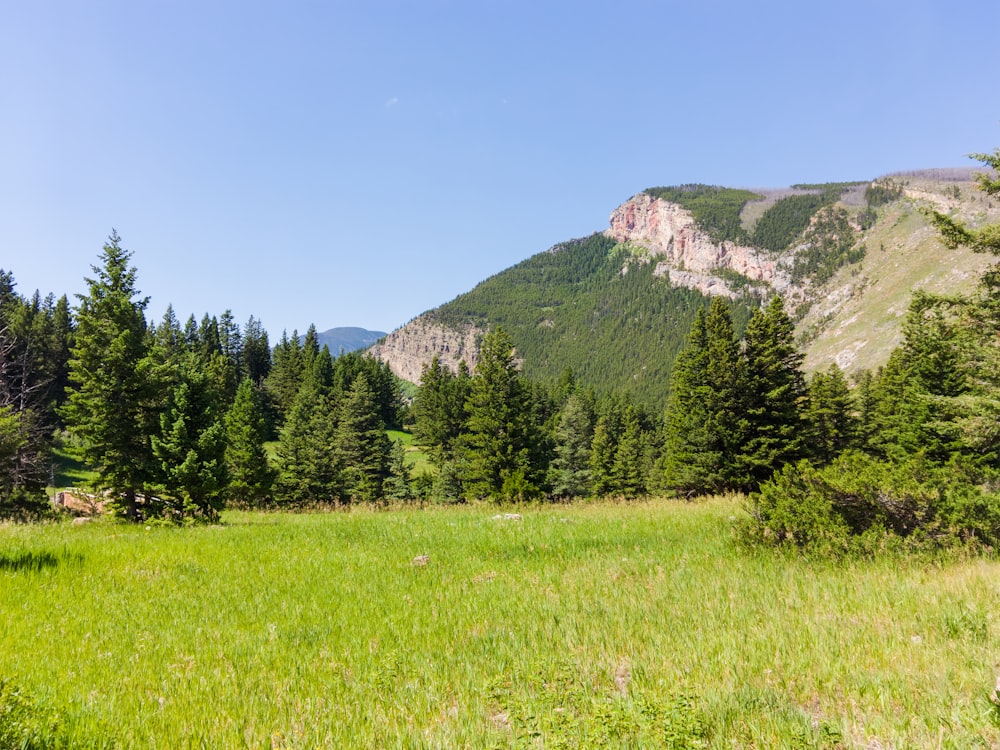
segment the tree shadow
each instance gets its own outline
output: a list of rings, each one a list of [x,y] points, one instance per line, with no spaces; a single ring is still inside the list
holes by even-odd
[[[25,552],[0,552],[0,571],[39,571],[49,568],[53,568],[60,564],[66,556],[58,556],[48,552]]]

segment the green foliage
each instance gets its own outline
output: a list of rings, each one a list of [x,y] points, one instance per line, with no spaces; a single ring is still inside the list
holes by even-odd
[[[264,445],[267,437],[267,428],[262,400],[252,379],[248,376],[241,383],[237,391],[235,401],[225,416],[226,438],[225,458],[229,479],[226,495],[230,501],[241,506],[256,506],[267,503],[270,499],[275,476],[269,465]]]
[[[340,472],[331,455],[336,426],[334,401],[325,388],[313,377],[303,383],[281,430],[277,453],[277,478],[274,489],[276,502],[289,505],[301,505],[336,502],[340,498],[342,483]]]
[[[1000,256],[1000,223],[988,224],[974,229],[947,215],[936,211],[931,213],[931,219],[939,231],[945,244],[950,247],[965,246],[976,252],[989,253]],[[992,170],[992,174],[988,171],[977,174],[977,180],[980,189],[989,196],[1000,197],[1000,178],[996,177],[1000,167],[1000,149],[995,149],[993,154],[980,153],[970,155]]]
[[[887,177],[875,180],[868,185],[865,190],[865,200],[869,209],[874,209],[898,200],[904,195],[904,185],[896,180]]]
[[[643,192],[653,197],[677,204],[690,211],[698,227],[707,233],[716,241],[729,241],[745,243],[747,238],[740,222],[740,214],[743,208],[748,202],[761,199],[761,195],[745,190],[698,184],[689,184],[680,186],[650,188]]]
[[[121,499],[127,518],[139,520],[139,497],[156,471],[149,438],[157,426],[160,393],[150,352],[144,310],[148,299],[133,299],[138,293],[135,287],[136,269],[129,266],[130,254],[121,248],[118,235],[113,232],[102,252],[102,265],[93,267],[95,278],[86,280],[89,294],[79,296],[76,336],[69,367],[70,390],[67,403],[61,413],[71,431],[78,437],[80,457],[97,471],[99,484]]]
[[[741,442],[748,431],[745,419],[746,367],[739,350],[727,304],[722,298],[714,298],[706,315],[698,318],[690,333],[688,348],[677,362],[666,419],[664,453],[665,488],[686,495],[723,491],[737,486],[740,473],[738,458]]]
[[[809,454],[818,466],[826,465],[843,452],[855,444],[859,434],[859,419],[855,414],[850,387],[841,369],[834,363],[827,370],[814,373],[808,385],[808,405],[805,417],[808,425]]]
[[[706,296],[692,289],[671,287],[667,279],[654,276],[654,264],[629,263],[627,273],[622,271],[628,259],[614,256],[615,242],[601,234],[560,245],[549,252],[541,253],[479,284],[476,288],[431,313],[431,317],[442,324],[459,329],[471,324],[489,329],[500,325],[508,332],[523,363],[523,376],[539,383],[554,384],[570,368],[579,387],[605,394],[621,391],[631,392],[638,403],[660,409],[665,404],[673,361],[683,347],[686,334],[698,310],[707,304]],[[735,328],[741,331],[752,312],[747,304],[739,301],[731,307]]]
[[[465,404],[469,394],[471,377],[463,361],[457,373],[453,373],[440,362],[436,354],[430,363],[422,371],[419,390],[413,402],[411,412],[414,420],[413,431],[415,439],[428,450],[433,463],[439,467],[444,463],[453,459],[456,441],[464,429],[466,417]]]
[[[796,347],[794,340],[794,324],[785,312],[781,297],[775,296],[766,308],[757,311],[746,327],[742,357],[746,381],[743,391],[744,426],[735,460],[739,475],[738,486],[745,490],[754,489],[780,467],[805,455],[806,448],[802,415],[806,392],[802,363],[803,356]]]
[[[551,466],[549,482],[555,497],[581,497],[589,494],[591,477],[590,462],[593,431],[592,417],[587,408],[583,398],[575,393],[571,393],[560,412],[555,433],[555,453]]]
[[[531,418],[530,392],[519,375],[510,338],[501,327],[484,337],[466,405],[467,417],[465,432],[460,436],[461,478],[468,497],[496,500],[524,500],[538,495],[543,468],[534,460],[538,427]]]
[[[193,361],[182,369],[179,383],[174,387],[160,416],[160,431],[151,437],[152,452],[159,463],[158,483],[169,517],[176,519],[198,517],[214,520],[223,504],[223,494],[228,482],[226,460],[226,429],[219,413],[219,397],[208,377]]]
[[[814,217],[813,223],[802,236],[803,247],[796,255],[792,271],[793,280],[800,281],[808,277],[817,284],[821,284],[830,279],[842,266],[858,262],[864,258],[866,251],[864,246],[856,243],[857,238],[846,211],[838,207],[827,207],[818,212]]]
[[[808,227],[812,218],[821,207],[828,205],[825,196],[820,193],[788,196],[777,201],[763,214],[756,224],[749,244],[775,252],[784,251]]]
[[[786,466],[750,498],[752,519],[746,530],[750,539],[775,545],[788,544],[830,555],[862,550],[874,551],[895,539],[904,541],[907,548],[932,549],[957,545],[994,546],[1000,541],[1000,497],[978,485],[978,475],[962,463],[938,464],[919,454],[900,461],[887,461],[848,451],[820,470],[806,461]]]
[[[392,445],[385,432],[385,428],[378,411],[373,390],[365,377],[357,377],[339,409],[337,426],[333,436],[333,450],[342,478],[342,499],[348,501],[374,502],[383,499],[383,482],[388,477]]]

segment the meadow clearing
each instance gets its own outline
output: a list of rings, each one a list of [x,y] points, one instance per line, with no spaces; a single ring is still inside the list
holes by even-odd
[[[137,527],[102,520],[83,525],[0,526],[0,681],[21,688],[36,711],[55,722],[36,730],[34,746],[178,748],[318,748],[322,747],[939,748],[1000,747],[1000,710],[989,700],[1000,670],[1000,564],[992,560],[883,559],[834,563],[742,549],[734,543],[733,527],[743,512],[741,500],[722,498],[693,503],[662,501],[516,507],[517,519],[488,506],[299,514],[225,513],[221,525],[185,528]]]

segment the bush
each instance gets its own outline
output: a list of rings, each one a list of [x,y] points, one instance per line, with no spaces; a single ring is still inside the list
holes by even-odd
[[[957,462],[937,466],[919,454],[898,464],[854,452],[845,453],[822,470],[805,461],[784,467],[749,498],[751,519],[743,531],[746,541],[773,546],[793,546],[825,554],[874,551],[888,546],[915,549],[931,549],[964,546],[991,548],[1000,540],[1000,496],[983,488],[981,475],[971,467]]]

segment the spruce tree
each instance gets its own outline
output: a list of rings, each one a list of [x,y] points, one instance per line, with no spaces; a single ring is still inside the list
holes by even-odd
[[[745,386],[742,395],[745,420],[738,429],[741,438],[735,462],[735,483],[738,488],[749,491],[754,490],[775,471],[784,465],[805,456],[803,410],[806,392],[805,381],[801,367],[803,356],[794,343],[794,325],[786,313],[780,296],[774,296],[766,309],[756,311],[745,330],[744,367]]]
[[[433,464],[437,467],[453,459],[455,443],[465,424],[465,403],[469,392],[470,376],[463,362],[458,374],[453,374],[435,355],[422,371],[419,390],[412,406],[414,439],[421,445],[425,447]]]
[[[745,371],[733,330],[732,319],[725,301],[717,296],[711,303],[707,313],[698,313],[689,333],[687,346],[675,361],[664,431],[663,483],[670,490],[687,496],[709,492],[720,492],[734,488],[738,476],[735,460],[745,430],[744,403]]]
[[[190,354],[179,382],[172,391],[166,407],[160,417],[160,431],[151,438],[152,451],[159,464],[159,486],[168,508],[175,519],[197,517],[214,520],[221,509],[228,478],[225,458],[226,444],[226,430],[219,411],[218,397],[207,375],[200,369],[196,358]]]
[[[230,500],[241,505],[256,506],[267,503],[270,499],[275,476],[269,465],[264,445],[267,434],[266,418],[260,394],[251,379],[247,377],[240,384],[233,404],[225,416],[226,435],[227,439],[225,456],[229,477],[227,496]]]
[[[339,501],[342,488],[341,468],[334,458],[334,437],[337,423],[331,395],[311,376],[302,385],[293,403],[280,432],[278,447],[278,474],[274,489],[276,501],[283,504],[300,505],[319,502],[327,503]]]
[[[555,434],[555,454],[550,469],[550,482],[553,494],[559,497],[581,497],[589,494],[591,473],[590,465],[591,443],[593,429],[590,416],[581,397],[575,393],[570,393],[565,400],[565,404],[560,411]]]
[[[362,376],[357,378],[349,393],[341,405],[338,424],[334,436],[333,449],[343,473],[343,499],[373,502],[382,499],[383,483],[388,474],[390,453],[392,446],[385,432],[385,426],[379,415],[373,392],[366,378]]]
[[[647,483],[646,479],[648,471],[645,438],[638,410],[633,403],[628,403],[623,414],[623,429],[615,453],[612,471],[616,493],[628,498],[634,498],[646,494]]]
[[[392,440],[389,453],[386,478],[383,483],[383,494],[386,500],[403,501],[412,500],[414,496],[410,468],[407,463],[404,445],[401,440]]]
[[[78,437],[79,457],[97,472],[97,483],[122,501],[127,518],[139,519],[139,500],[153,472],[154,464],[149,437],[156,426],[160,395],[154,379],[144,312],[149,298],[137,298],[136,269],[128,264],[132,255],[121,247],[118,235],[113,232],[103,250],[100,266],[93,266],[95,277],[86,279],[88,294],[78,296],[77,326],[69,369],[70,391],[62,413],[68,427]]]
[[[531,463],[537,437],[531,418],[531,406],[526,388],[519,376],[511,339],[501,327],[484,336],[466,407],[467,418],[466,430],[461,439],[462,460],[460,465],[464,487],[471,497],[499,500],[525,499],[538,493],[540,467]]]
[[[267,332],[260,321],[251,316],[244,327],[242,343],[242,373],[252,381],[259,389],[271,370],[271,350]]]
[[[819,466],[826,465],[846,450],[854,446],[858,431],[858,420],[854,413],[853,401],[849,385],[841,369],[835,364],[831,364],[827,371],[815,373],[809,383],[806,419],[808,424],[809,454],[815,464]]]
[[[616,431],[611,418],[608,414],[602,414],[597,419],[592,436],[589,460],[589,466],[590,484],[592,493],[599,496],[606,496],[616,493],[617,485],[615,474],[615,460],[617,448],[617,438]]]

